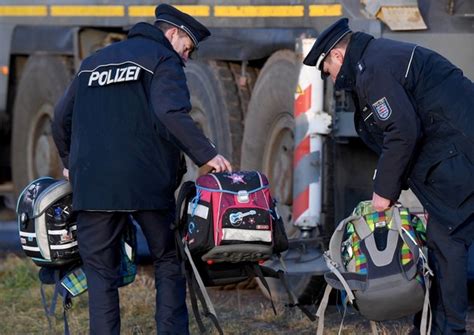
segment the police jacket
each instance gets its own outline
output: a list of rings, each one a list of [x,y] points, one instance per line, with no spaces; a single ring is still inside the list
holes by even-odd
[[[147,23],[138,23],[131,30],[127,40],[113,44],[97,52],[84,60],[72,83],[56,107],[53,125],[53,136],[64,165],[69,170],[73,191],[73,209],[80,210],[148,210],[169,208],[174,202],[174,192],[177,186],[178,170],[182,150],[199,166],[204,164],[218,153],[188,115],[191,107],[182,60],[159,29]]]
[[[412,189],[429,213],[445,223],[451,231],[474,213],[474,84],[463,75],[462,71],[437,53],[416,45],[385,39],[375,39],[369,35],[359,32],[353,34],[345,55],[344,61],[335,83],[335,88],[351,91],[356,104],[355,123],[356,129],[363,141],[380,155],[374,180],[374,192],[386,198],[396,201],[402,189],[408,186]]]

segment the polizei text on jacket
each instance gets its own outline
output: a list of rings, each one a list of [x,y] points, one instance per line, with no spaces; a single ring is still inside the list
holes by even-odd
[[[104,86],[117,83],[133,81],[136,81],[139,77],[141,69],[139,66],[126,66],[128,67],[114,68],[108,70],[100,71],[93,71],[89,77],[88,86]]]

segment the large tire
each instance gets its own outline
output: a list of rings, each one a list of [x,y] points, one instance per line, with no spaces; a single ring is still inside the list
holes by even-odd
[[[245,169],[263,171],[268,177],[271,183],[272,193],[279,201],[278,209],[284,220],[287,233],[290,238],[299,238],[300,231],[292,225],[292,195],[294,128],[293,105],[299,70],[298,60],[294,52],[287,50],[283,50],[275,53],[268,59],[259,75],[253,91],[245,121],[241,166]],[[323,281],[321,277],[303,276],[293,276],[289,273],[290,285],[301,303],[311,303],[318,297]],[[267,278],[273,298],[282,301],[287,301],[287,293],[277,280]],[[267,291],[261,286],[264,295]]]
[[[237,88],[241,106],[243,118],[244,120],[247,113],[252,91],[255,84],[258,76],[258,72],[257,68],[249,66],[243,71],[243,67],[242,63],[236,62],[230,62],[229,65],[233,75],[235,83]]]
[[[242,112],[237,89],[232,73],[227,62],[212,61],[207,62],[199,61],[190,61],[186,66],[185,70],[188,86],[190,91],[192,107],[191,116],[206,135],[213,141],[217,148],[218,152],[230,161],[234,168],[238,168],[240,161],[240,152],[243,128],[242,121]],[[197,167],[187,158],[188,173],[185,176],[184,180],[194,179],[197,175]]]
[[[62,164],[51,134],[51,122],[54,112],[54,107],[64,92],[72,77],[72,70],[66,58],[54,56],[36,55],[29,57],[18,85],[13,110],[12,157],[12,174],[16,196],[32,180],[41,176],[49,176],[57,178],[62,177]]]

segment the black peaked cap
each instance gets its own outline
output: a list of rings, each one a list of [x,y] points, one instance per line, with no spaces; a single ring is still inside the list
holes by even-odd
[[[305,58],[303,62],[305,65],[312,66],[317,66],[319,70],[322,70],[323,61],[329,53],[341,39],[351,31],[348,25],[349,20],[346,18],[341,18],[335,22],[330,26],[323,31],[317,38],[312,48],[308,54]]]
[[[197,48],[199,43],[211,35],[210,31],[203,25],[191,16],[187,14],[180,11],[174,7],[170,5],[166,4],[161,4],[156,7],[155,11],[156,21],[165,22],[185,31],[189,36],[193,42],[195,47]]]

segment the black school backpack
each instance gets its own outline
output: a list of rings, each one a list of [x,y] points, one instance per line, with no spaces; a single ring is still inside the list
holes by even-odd
[[[316,319],[304,307],[299,305],[296,298],[290,289],[284,272],[280,270],[276,271],[260,264],[273,257],[281,258],[280,253],[288,250],[288,241],[282,221],[276,209],[276,202],[271,198],[267,177],[256,171],[240,171],[231,173],[212,173],[199,177],[195,183],[190,181],[183,184],[178,195],[177,205],[176,238],[185,269],[193,311],[201,331],[205,331],[197,305],[198,297],[204,310],[204,315],[210,318],[218,330],[222,335],[222,330],[218,322],[216,313],[205,288],[236,283],[252,278],[257,277],[267,289],[271,298],[271,294],[265,277],[279,278],[286,289],[292,306],[298,306],[311,320]],[[276,312],[272,302],[273,311]]]
[[[43,177],[33,181],[27,185],[19,196],[16,209],[20,242],[25,255],[32,259],[34,263],[40,267],[39,276],[41,283],[41,296],[51,333],[52,327],[50,317],[54,316],[57,298],[62,296],[65,335],[70,333],[67,321],[67,312],[72,306],[72,298],[77,296],[87,291],[87,279],[81,267],[82,263],[79,253],[76,233],[77,229],[76,220],[77,216],[72,207],[72,190],[69,182],[65,180],[58,180],[48,177]],[[124,286],[134,281],[136,273],[136,233],[134,225],[130,223],[124,231],[122,238],[121,282],[119,286]],[[52,300],[48,307],[44,291],[43,284],[49,284],[55,287]]]
[[[392,320],[411,315],[423,310],[421,333],[429,332],[430,324],[428,320],[429,293],[430,277],[432,273],[427,264],[427,252],[424,222],[417,216],[411,214],[407,208],[397,205],[385,211],[377,212],[372,209],[371,201],[362,201],[354,210],[351,216],[341,221],[331,237],[329,249],[325,254],[326,263],[331,271],[324,276],[328,285],[317,313],[319,318],[318,335],[323,333],[324,313],[331,288],[341,290],[346,296],[346,301],[355,307],[361,315],[370,320],[373,331],[376,326],[374,321]]]

